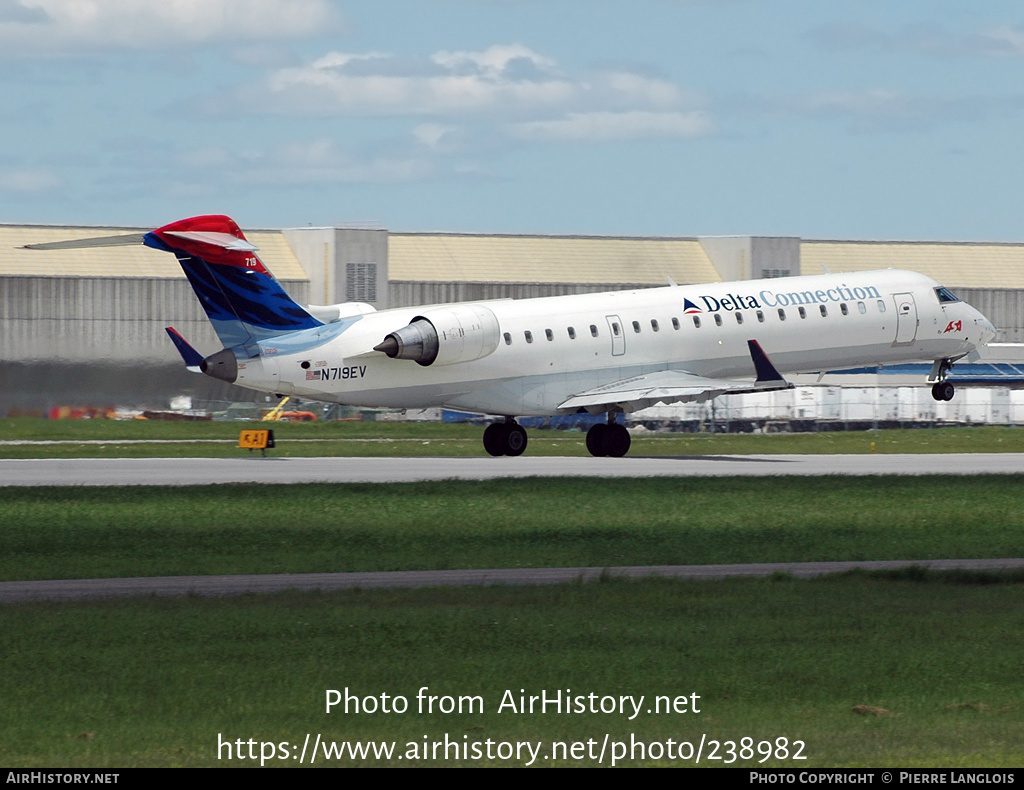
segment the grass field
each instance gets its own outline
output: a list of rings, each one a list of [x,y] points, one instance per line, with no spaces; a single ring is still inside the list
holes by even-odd
[[[272,456],[484,456],[480,426],[434,423],[329,422],[325,423],[189,423],[150,421],[58,420],[11,418],[0,420],[0,458],[125,457],[238,457],[248,454],[236,446],[242,428],[273,427],[278,445]],[[869,454],[874,453],[1024,452],[1024,431],[1011,427],[951,427],[871,432],[828,432],[793,434],[655,434],[634,436],[630,456],[809,453]],[[527,455],[587,456],[582,431],[530,430]],[[18,444],[14,442],[54,442],[58,444]]]
[[[167,599],[3,606],[0,648],[5,659],[0,679],[0,764],[10,767],[254,765],[260,760],[229,760],[217,741],[275,745],[270,765],[294,765],[307,733],[328,742],[394,742],[393,758],[318,758],[317,765],[523,765],[522,760],[398,759],[428,743],[528,742],[540,747],[535,765],[598,765],[596,754],[552,761],[553,742],[620,741],[698,743],[702,735],[721,742],[718,761],[709,761],[709,742],[701,765],[721,765],[730,759],[726,742],[761,744],[787,737],[792,757],[802,740],[804,761],[769,759],[763,764],[797,769],[842,766],[955,767],[1024,765],[1024,620],[1020,583],[974,584],[941,575],[886,578],[858,574],[807,581],[782,578],[701,583],[616,581],[549,587],[357,591],[212,599]],[[560,691],[578,695],[646,697],[636,718],[617,713],[498,712],[507,690],[514,698]],[[360,697],[405,696],[410,706],[404,714],[325,712],[328,688]],[[419,714],[415,695],[424,686],[432,696],[480,697],[480,708]],[[686,713],[647,713],[655,695],[688,698]],[[689,764],[662,757],[621,763]],[[761,756],[752,755],[736,765],[756,765]]]
[[[600,566],[876,559],[925,559],[1024,556],[1024,512],[1020,506],[1021,476],[996,475],[963,477],[540,479],[394,484],[227,485],[190,487],[48,488],[7,488],[0,495],[0,580],[231,573],[282,573],[470,568]]]
[[[252,766],[260,760],[237,759],[238,742],[268,756],[268,765],[293,765],[307,735],[334,744],[395,744],[392,757],[318,757],[317,765],[523,765],[530,756],[475,760],[443,755],[445,739],[465,747],[528,742],[539,751],[532,765],[597,765],[596,750],[605,739],[661,749],[619,764],[693,765],[677,757],[684,743],[708,742],[701,764],[731,764],[757,766],[759,746],[771,746],[766,765],[798,769],[842,766],[915,767],[1024,767],[1024,614],[1021,575],[931,574],[913,570],[897,574],[856,574],[806,581],[781,577],[714,582],[616,581],[539,587],[348,591],[334,593],[0,605],[0,765],[13,767]],[[0,580],[142,575],[822,560],[1024,556],[1021,476],[901,478],[526,480],[410,484],[0,489]],[[1023,450],[1016,430],[992,428],[793,436],[687,436],[638,440],[633,452],[691,455],[737,452],[867,452],[873,440],[879,452]],[[182,454],[236,453],[237,424],[76,423],[0,420],[0,440],[73,441],[72,445],[31,445],[29,454],[126,454],[125,446],[158,456],[174,445],[92,445],[95,440],[184,439]],[[282,425],[280,452],[339,453],[364,445],[374,454],[480,454],[479,429],[465,426]],[[699,698],[700,713],[551,713],[498,711],[507,690],[515,698],[562,690],[576,695]],[[324,712],[326,690],[348,690],[361,698],[402,695],[411,703],[406,714]],[[480,698],[482,711],[418,714],[416,693],[424,686],[433,694]],[[569,439],[582,455],[582,437],[534,431],[529,451],[571,452],[556,445]],[[787,738],[787,759],[777,759],[778,738]],[[26,446],[7,444],[0,451],[6,457]],[[422,756],[436,742],[440,756]]]

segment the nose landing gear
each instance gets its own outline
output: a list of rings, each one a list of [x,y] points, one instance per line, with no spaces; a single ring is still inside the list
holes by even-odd
[[[933,383],[931,393],[933,398],[937,401],[951,401],[955,394],[955,388],[953,384],[947,381]]]
[[[947,359],[939,359],[934,362],[928,381],[932,384],[931,395],[937,401],[951,401],[955,394],[955,388],[953,384],[947,380],[947,376],[953,365],[953,360]]]

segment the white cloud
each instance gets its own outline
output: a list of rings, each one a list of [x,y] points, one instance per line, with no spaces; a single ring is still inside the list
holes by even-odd
[[[509,72],[513,67],[526,65],[540,72],[554,72],[556,68],[555,61],[539,54],[520,44],[496,45],[480,52],[464,51],[449,52],[444,50],[431,56],[433,61],[449,69],[456,71],[468,67],[473,67],[483,73],[499,75]]]
[[[939,24],[925,23],[905,26],[893,32],[886,32],[856,23],[835,22],[810,30],[807,36],[825,49],[842,50],[866,49],[889,52],[903,52],[939,58],[990,57],[1024,57],[1024,27],[1004,26],[975,31],[949,30]]]
[[[442,51],[413,59],[380,52],[357,53],[332,52],[301,66],[272,71],[264,87],[251,89],[238,98],[242,106],[267,108],[280,113],[331,115],[423,116],[448,121],[469,116],[521,122],[520,136],[558,136],[590,124],[595,133],[614,137],[631,129],[648,137],[653,127],[658,135],[689,135],[705,132],[709,125],[707,115],[695,111],[704,102],[672,82],[622,69],[610,69],[574,75],[566,73],[554,59],[520,44],[502,44],[479,51]]]
[[[4,56],[70,54],[89,51],[160,49],[217,42],[232,44],[248,40],[273,40],[321,33],[340,24],[340,17],[329,0],[8,0],[0,9],[0,43]]]
[[[922,130],[949,123],[976,123],[979,119],[998,114],[1018,114],[1024,105],[1024,101],[1018,97],[914,95],[899,91],[876,89],[877,90],[821,92],[765,103],[762,109],[774,114],[791,114],[823,120],[844,122],[854,133],[902,133]]]
[[[234,151],[218,148],[206,148],[182,151],[174,159],[175,178],[182,182],[222,181],[231,184],[294,186],[341,183],[390,183],[419,180],[433,172],[433,166],[424,158],[401,153],[357,156],[339,147],[335,141],[321,137],[280,144],[264,150]]]
[[[439,52],[426,59],[405,59],[378,52],[362,54],[332,52],[304,66],[281,69],[271,75],[268,85],[271,96],[288,107],[350,113],[393,114],[442,114],[556,105],[571,101],[578,96],[581,86],[556,75],[551,61],[520,45],[496,46],[481,52]]]
[[[416,126],[413,130],[413,136],[417,143],[427,148],[438,150],[450,143],[453,137],[457,136],[458,130],[454,126],[432,123],[424,123]]]
[[[689,138],[706,135],[713,131],[713,125],[706,113],[700,111],[686,112],[666,112],[632,111],[618,112],[571,113],[560,119],[519,123],[512,126],[509,131],[514,137],[530,140],[579,141],[609,141],[629,139],[660,138]]]
[[[655,79],[639,74],[619,71],[602,74],[598,86],[612,96],[618,97],[632,103],[639,102],[659,107],[677,106],[686,99],[678,86],[665,80]]]
[[[1017,27],[1010,27],[1006,26],[987,31],[979,35],[979,41],[985,45],[988,53],[996,55],[1024,56],[1024,29]]]
[[[52,192],[58,189],[62,182],[58,176],[49,171],[28,169],[0,172],[0,193],[4,193],[25,196],[39,195]]]

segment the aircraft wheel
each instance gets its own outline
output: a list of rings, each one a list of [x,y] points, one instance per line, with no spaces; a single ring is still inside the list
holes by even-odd
[[[597,457],[603,457],[608,455],[608,438],[609,426],[603,423],[599,423],[592,426],[588,431],[586,438],[586,446],[591,455]]]
[[[504,436],[504,444],[505,454],[511,456],[519,456],[525,451],[528,441],[526,431],[519,425],[514,423],[503,426],[506,430]]]
[[[932,388],[932,397],[938,401],[951,401],[955,394],[955,387],[949,381],[945,381],[935,383]]]
[[[502,423],[491,423],[485,430],[483,436],[483,443],[485,451],[492,456],[500,456],[505,454],[504,443],[505,425]]]
[[[607,429],[605,445],[607,449],[607,455],[611,457],[622,457],[626,455],[631,445],[631,438],[629,433],[625,426],[620,424],[607,425]]]

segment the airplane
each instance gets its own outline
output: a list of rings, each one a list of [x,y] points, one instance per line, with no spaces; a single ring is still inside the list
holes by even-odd
[[[935,400],[951,401],[955,388],[946,378],[956,360],[978,358],[978,350],[996,337],[993,325],[979,312],[932,279],[912,271],[886,270],[680,286],[675,284],[647,289],[512,300],[508,299],[375,310],[370,304],[354,302],[327,306],[300,305],[292,299],[261,261],[235,221],[220,214],[185,219],[141,235],[142,244],[176,256],[224,347],[204,357],[170,326],[166,330],[189,370],[260,392],[352,406],[416,409],[440,407],[500,417],[483,431],[483,447],[491,456],[519,456],[529,442],[516,417],[584,413],[608,416],[587,431],[586,447],[593,456],[622,457],[630,450],[630,435],[616,417],[659,403],[703,402],[723,394],[751,393],[793,388],[783,375],[931,360],[929,379]],[[58,245],[128,243],[126,236]]]

